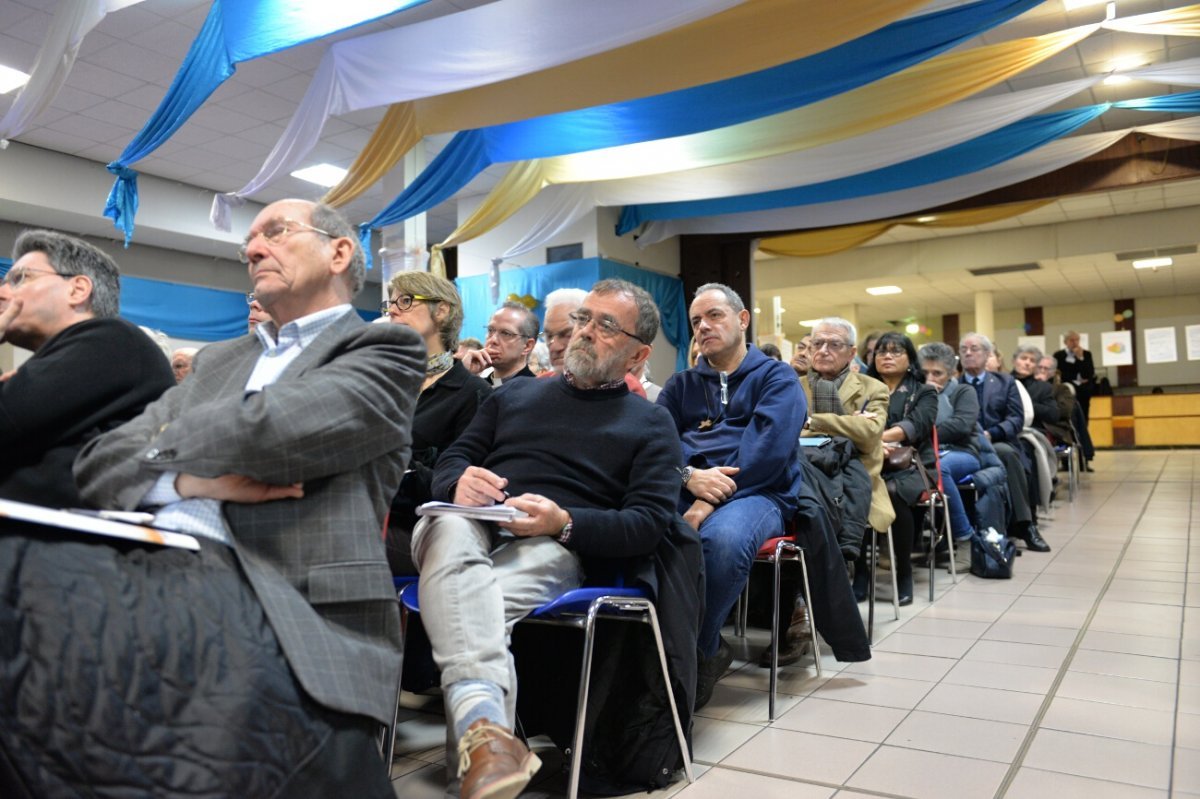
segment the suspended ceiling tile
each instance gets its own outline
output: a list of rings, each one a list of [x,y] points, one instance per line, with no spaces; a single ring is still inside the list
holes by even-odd
[[[196,37],[196,31],[176,21],[159,19],[159,23],[145,30],[134,33],[126,39],[133,44],[182,63],[182,57],[188,50]]]
[[[78,136],[44,127],[39,127],[24,133],[18,138],[20,142],[43,148],[73,155],[94,145],[94,141]]]
[[[140,120],[144,118],[144,112],[140,109],[115,100],[109,100],[81,111],[80,116],[95,120],[99,120],[131,132],[135,131],[132,125],[139,124]]]
[[[150,3],[140,3],[122,9],[115,13],[109,14],[93,29],[122,40],[127,40],[131,37],[156,26],[163,22],[163,16],[149,10]],[[176,58],[176,68],[182,60],[183,52]]]
[[[326,135],[322,138],[328,142],[355,152],[361,151],[371,139],[371,132],[367,130],[358,128],[334,135]]]
[[[301,74],[291,67],[267,55],[267,57],[254,59],[238,65],[236,74],[238,82],[244,83],[252,87],[261,88]]]
[[[93,63],[124,75],[140,79],[150,76],[173,76],[177,72],[182,60],[182,56],[171,58],[146,50],[127,42],[120,41],[92,55],[89,60]]]
[[[38,46],[0,32],[0,64],[27,72],[31,69],[36,58]]]
[[[143,118],[148,118],[150,113],[157,109],[165,94],[165,90],[158,85],[146,83],[142,84],[117,98],[123,102],[135,107],[143,112]]]
[[[46,128],[89,140],[92,144],[108,142],[121,136],[129,137],[133,131],[129,128],[124,126],[118,126],[97,120],[89,119],[81,117],[67,117],[49,124]]]
[[[214,161],[224,161],[224,158],[217,159],[221,156],[241,160],[260,159],[262,154],[261,145],[241,138],[237,136],[220,136],[198,145],[199,149],[209,153],[209,158]],[[243,184],[258,171],[256,166],[255,172],[243,172],[239,169],[241,179]]]
[[[259,89],[253,89],[221,102],[221,107],[228,111],[239,114],[250,120],[269,122],[288,121],[295,111],[295,103]]]
[[[289,102],[294,110],[304,97],[312,81],[310,76],[303,74],[293,74],[269,85],[264,90],[281,99]]]
[[[258,143],[266,148],[261,152],[267,153],[277,142],[282,135],[284,130],[283,124],[265,123],[241,131],[238,135],[243,138]]]
[[[196,111],[190,119],[190,124],[197,124],[223,133],[236,134],[258,124],[258,120],[253,119],[241,114],[216,106],[205,106]]]

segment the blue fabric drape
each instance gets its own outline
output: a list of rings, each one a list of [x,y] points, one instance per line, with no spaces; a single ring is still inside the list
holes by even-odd
[[[462,132],[434,159],[418,179],[366,225],[375,228],[399,222],[447,200],[490,164],[553,156],[696,133],[788,111],[864,85],[932,57],[1037,5],[1041,0],[982,0],[974,3],[903,20],[826,51],[759,72],[665,94]]]
[[[616,229],[619,236],[653,220],[677,219],[756,211],[849,199],[905,189],[949,179],[984,169],[1015,157],[1063,136],[1090,122],[1112,106],[1106,103],[1030,117],[958,145],[898,164],[843,178],[791,188],[745,195],[691,201],[625,206]]]
[[[521,297],[528,295],[539,302],[533,309],[540,321],[545,317],[541,300],[552,291],[561,288],[581,288],[587,290],[600,279],[619,278],[644,288],[651,294],[659,308],[664,336],[677,349],[676,369],[686,369],[686,352],[690,339],[683,285],[679,279],[600,258],[588,258],[535,267],[509,269],[500,272],[499,294],[502,301],[511,294]],[[455,282],[462,298],[464,313],[463,336],[473,336],[483,340],[487,323],[498,303],[493,302],[487,274],[457,278]]]
[[[134,323],[162,331],[171,337],[202,341],[217,341],[245,335],[247,331],[247,307],[244,293],[170,283],[156,280],[132,277],[121,277],[121,316]]]
[[[336,3],[308,4],[289,0],[214,0],[206,20],[160,105],[118,158],[107,167],[117,178],[105,205],[104,215],[113,219],[115,227],[123,232],[127,246],[132,236],[138,201],[136,173],[128,166],[144,158],[164,143],[236,69],[235,64],[301,44],[428,1],[424,0],[342,0]]]
[[[1118,108],[1158,112],[1183,113],[1200,113],[1200,90],[1183,93],[1158,96],[1113,102],[1113,106]]]

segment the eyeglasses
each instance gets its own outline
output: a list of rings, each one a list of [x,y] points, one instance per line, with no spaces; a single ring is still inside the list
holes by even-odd
[[[238,249],[239,260],[243,263],[249,263],[248,247],[259,235],[270,245],[277,245],[290,235],[302,232],[314,232],[330,238],[334,238],[333,234],[303,222],[289,218],[268,222],[259,232],[249,235]]]
[[[9,271],[0,282],[15,290],[25,283],[36,278],[37,276],[52,275],[67,278],[78,276],[77,274],[60,273],[53,270],[36,270],[25,268],[18,270],[14,269]]]
[[[971,345],[969,346],[961,346],[959,350],[960,354],[971,354],[985,351],[983,347],[979,345]]]
[[[436,302],[440,301],[440,298],[414,294],[412,295],[402,294],[393,299],[386,300],[381,303],[380,310],[381,314],[386,315],[390,314],[390,308],[394,306],[397,312],[404,312],[409,310],[413,305],[414,301]]]
[[[599,335],[606,340],[614,338],[618,334],[623,334],[644,344],[650,343],[635,334],[622,329],[616,321],[607,317],[594,317],[589,311],[576,311],[567,315],[578,330],[587,326],[590,322],[594,322]]]
[[[890,346],[885,348],[875,350],[874,354],[876,358],[883,356],[890,356],[897,357],[907,354],[903,347],[894,346]]]
[[[851,345],[843,341],[836,340],[812,339],[809,344],[808,349],[812,351],[817,351],[823,349],[827,349],[831,352],[839,352]]]
[[[497,337],[507,342],[513,341],[522,337],[520,333],[515,332],[494,327],[489,325],[486,329],[486,334],[485,339],[490,338]]]
[[[253,292],[247,292],[245,296],[246,301],[248,306],[253,304],[256,300],[255,293]]]

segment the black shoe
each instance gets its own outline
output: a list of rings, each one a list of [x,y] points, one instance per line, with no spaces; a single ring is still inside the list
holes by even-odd
[[[907,606],[912,604],[913,600],[913,579],[911,573],[906,577],[897,575],[897,584],[899,593],[898,606]]]
[[[868,593],[871,576],[869,570],[864,566],[860,565],[856,567],[852,587],[856,601],[860,603],[866,601]]]
[[[1051,551],[1051,547],[1042,537],[1035,524],[1030,523],[1015,537],[1024,542],[1028,550],[1039,552],[1047,552]]]
[[[1086,472],[1091,473],[1095,471],[1092,467],[1090,461],[1085,461],[1083,467],[1082,471]]]
[[[698,710],[710,701],[716,683],[724,674],[732,662],[732,651],[728,644],[721,637],[717,652],[711,657],[698,656],[697,671],[697,683],[694,709]]]
[[[778,666],[785,666],[792,665],[800,661],[806,652],[811,638],[811,627],[806,608],[802,603],[798,602],[783,637],[783,643],[778,652]],[[769,643],[760,654],[758,661],[758,665],[763,668],[771,668],[771,647]]]

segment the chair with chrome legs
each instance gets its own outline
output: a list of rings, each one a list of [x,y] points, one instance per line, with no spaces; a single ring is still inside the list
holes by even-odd
[[[940,466],[941,460],[936,425],[932,433],[936,481],[922,468],[922,472],[927,488],[915,506],[926,509],[926,519],[924,528],[928,529],[930,537],[928,550],[929,594],[930,602],[934,601],[935,596],[934,583],[936,568],[936,550],[944,536],[949,551],[950,569],[953,584],[957,582],[953,533],[951,528],[950,511]]]
[[[403,678],[404,655],[402,651],[400,658],[400,665],[391,724],[383,729],[380,745],[381,753],[390,770],[395,752],[395,737],[399,714],[401,694],[401,685]],[[418,578],[414,576],[394,577],[393,581],[398,597],[407,586],[411,585],[415,587]],[[407,612],[401,603],[401,631],[402,641],[406,641],[407,627]]]
[[[890,569],[894,618],[897,622],[900,618],[899,605],[899,593],[896,574],[895,555],[892,540],[892,530],[890,524],[886,531],[867,530],[872,533],[868,547],[868,567],[870,574],[870,579],[868,585],[868,639],[873,645],[873,625],[875,610],[876,580],[879,543],[878,539],[881,535],[886,537],[888,547],[889,561],[892,565]]]
[[[656,645],[659,664],[671,713],[685,775],[689,783],[694,782],[689,751],[671,684],[664,644],[654,604],[642,589],[634,587],[608,586],[574,589],[539,607],[521,622],[573,627],[584,633],[583,659],[580,677],[573,743],[570,752],[569,799],[577,799],[583,759],[582,752],[590,685],[596,623],[598,619],[639,622],[649,625]],[[419,612],[419,599],[416,583],[405,587],[401,594],[402,608],[407,612]]]

